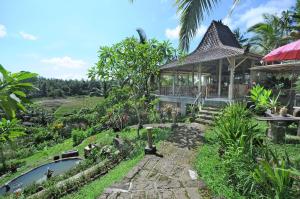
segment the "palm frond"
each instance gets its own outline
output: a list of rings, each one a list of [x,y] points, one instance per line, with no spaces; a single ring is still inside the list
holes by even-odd
[[[203,20],[205,16],[205,15],[209,15],[215,5],[215,4],[219,2],[219,0],[176,0],[177,7],[178,5],[177,11],[180,15],[180,23],[181,27],[180,32],[180,48],[185,51],[189,51],[189,45],[192,38],[196,35],[198,27]]]

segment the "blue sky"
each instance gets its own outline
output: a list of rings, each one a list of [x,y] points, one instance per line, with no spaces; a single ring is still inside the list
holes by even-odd
[[[72,79],[77,79],[86,78],[87,69],[97,63],[97,52],[100,46],[105,45],[110,45],[130,36],[137,36],[135,29],[141,26],[145,31],[148,38],[156,38],[159,40],[170,40],[176,48],[178,44],[179,21],[174,4],[174,0],[137,0],[132,4],[127,0],[15,0],[0,0],[0,63],[10,71],[18,71],[23,70],[35,72],[45,77]],[[295,4],[295,0],[242,0],[230,18],[225,18],[232,5],[232,0],[221,0],[209,17],[205,19],[191,45],[191,51],[197,46],[210,23],[213,19],[217,20],[221,19],[233,29],[238,27],[242,30],[245,30],[252,25],[262,20],[262,13],[278,13],[289,8]]]

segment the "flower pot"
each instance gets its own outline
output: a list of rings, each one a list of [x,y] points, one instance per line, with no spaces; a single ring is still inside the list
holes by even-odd
[[[279,111],[280,116],[281,116],[285,117],[287,114],[288,109],[286,107],[282,107],[280,110],[280,113]]]

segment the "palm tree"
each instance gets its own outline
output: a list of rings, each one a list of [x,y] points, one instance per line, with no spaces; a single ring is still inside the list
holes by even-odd
[[[213,7],[221,0],[176,0],[177,10],[177,11],[180,15],[180,27],[181,25],[180,34],[180,48],[185,51],[189,51],[189,45],[191,40],[196,34],[197,30],[201,24],[205,17],[205,15],[209,15],[213,9]],[[233,0],[233,5],[228,15],[228,17],[229,17],[240,0]]]
[[[287,38],[289,31],[285,21],[281,18],[275,15],[264,14],[263,16],[264,18],[264,22],[256,24],[248,29],[248,32],[253,33],[254,33],[254,35],[250,40],[250,42],[253,46],[257,48],[264,54],[268,53],[272,50],[289,42]]]
[[[249,43],[249,39],[245,36],[245,33],[242,33],[240,29],[238,28],[233,31],[233,32],[237,40],[240,44],[242,47],[247,47]]]
[[[189,46],[190,42],[192,39],[196,34],[197,30],[200,26],[206,15],[209,15],[213,8],[220,0],[176,0],[177,9],[177,13],[181,14],[180,15],[180,28],[181,26],[180,33],[180,49],[186,52],[189,50]],[[227,17],[229,17],[232,13],[234,9],[240,1],[241,0],[233,0],[233,5],[229,12]],[[128,1],[132,2],[135,0],[130,0]]]

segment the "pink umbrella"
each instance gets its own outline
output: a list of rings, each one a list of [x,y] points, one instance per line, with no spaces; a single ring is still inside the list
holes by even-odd
[[[265,62],[279,61],[290,60],[300,60],[300,39],[298,40],[280,47],[272,51],[261,59]]]

